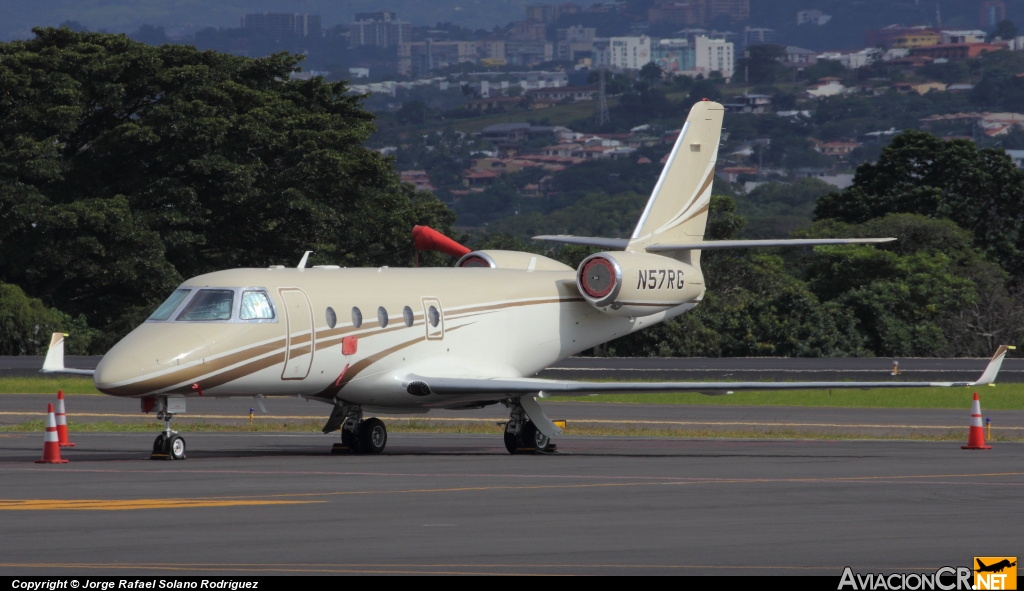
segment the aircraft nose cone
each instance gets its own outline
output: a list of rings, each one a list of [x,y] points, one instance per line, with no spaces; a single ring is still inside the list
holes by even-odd
[[[113,395],[133,395],[131,382],[140,378],[144,372],[143,364],[133,356],[117,351],[112,351],[102,358],[95,371],[94,378],[95,387],[103,393]]]

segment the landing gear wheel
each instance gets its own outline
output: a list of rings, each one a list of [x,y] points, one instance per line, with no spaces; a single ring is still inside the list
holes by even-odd
[[[519,446],[516,434],[511,432],[513,423],[510,420],[506,425],[504,435],[504,443],[507,450],[510,454],[517,454]]]
[[[534,451],[532,452],[543,452],[547,447],[549,442],[549,438],[537,429],[533,422],[527,420],[520,428],[517,438],[518,448],[524,452]]]
[[[362,422],[359,427],[359,440],[361,453],[372,454],[377,454],[382,452],[386,445],[387,439],[387,433],[384,423],[379,419],[373,417]]]
[[[550,442],[550,438],[535,428],[533,436],[533,445],[537,452],[542,452],[547,451]]]
[[[168,440],[168,448],[171,459],[178,460],[186,459],[185,450],[186,452],[186,447],[184,439],[179,435],[173,433]]]
[[[353,453],[360,453],[360,440],[358,430],[358,426],[356,430],[342,429],[341,439],[342,445],[348,448]]]
[[[168,454],[167,438],[166,434],[162,433],[156,437],[153,446],[152,455],[156,460],[155,456],[162,456]]]

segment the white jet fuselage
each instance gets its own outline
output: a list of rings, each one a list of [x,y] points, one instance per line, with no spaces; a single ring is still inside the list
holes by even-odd
[[[410,393],[402,383],[410,374],[507,378],[530,376],[560,359],[679,314],[694,307],[704,293],[667,310],[639,318],[611,316],[594,308],[581,297],[574,269],[557,270],[525,270],[484,268],[390,268],[366,269],[308,268],[237,269],[201,275],[181,285],[191,290],[166,320],[147,320],[104,356],[95,374],[97,389],[112,395],[138,397],[158,395],[249,396],[300,395],[370,406],[424,408],[497,401],[494,394],[458,397]],[[178,320],[194,296],[202,290],[235,290],[229,319]],[[273,301],[273,319],[241,320],[237,311],[241,290],[261,290]],[[539,257],[550,267],[560,263]]]

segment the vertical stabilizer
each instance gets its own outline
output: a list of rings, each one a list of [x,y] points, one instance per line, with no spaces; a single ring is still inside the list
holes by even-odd
[[[64,364],[64,338],[69,335],[59,332],[54,332],[51,336],[51,341],[47,350],[42,369],[43,372],[61,372],[65,369]]]
[[[626,250],[637,252],[656,244],[691,243],[702,240],[705,231],[719,145],[724,109],[721,103],[702,101],[694,105],[627,246]]]

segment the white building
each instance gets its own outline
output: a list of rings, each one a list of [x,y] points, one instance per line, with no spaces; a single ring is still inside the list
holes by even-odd
[[[847,69],[858,69],[872,64],[883,53],[878,48],[867,48],[858,51],[840,52],[828,52],[817,55],[816,60],[827,60],[839,62]]]
[[[695,39],[695,70],[707,77],[712,72],[719,72],[723,78],[730,79],[734,72],[734,48],[733,43],[718,39],[711,39],[704,36],[700,36]]]
[[[981,30],[941,30],[940,33],[942,36],[942,44],[982,43],[986,41],[987,34]]]
[[[832,16],[823,13],[822,11],[814,9],[815,10],[806,10],[798,11],[796,16],[798,25],[812,25],[821,26],[826,24],[831,20]]]
[[[637,37],[616,37],[594,40],[594,48],[595,66],[614,69],[633,70],[638,70],[651,61],[651,39],[645,35]]]

